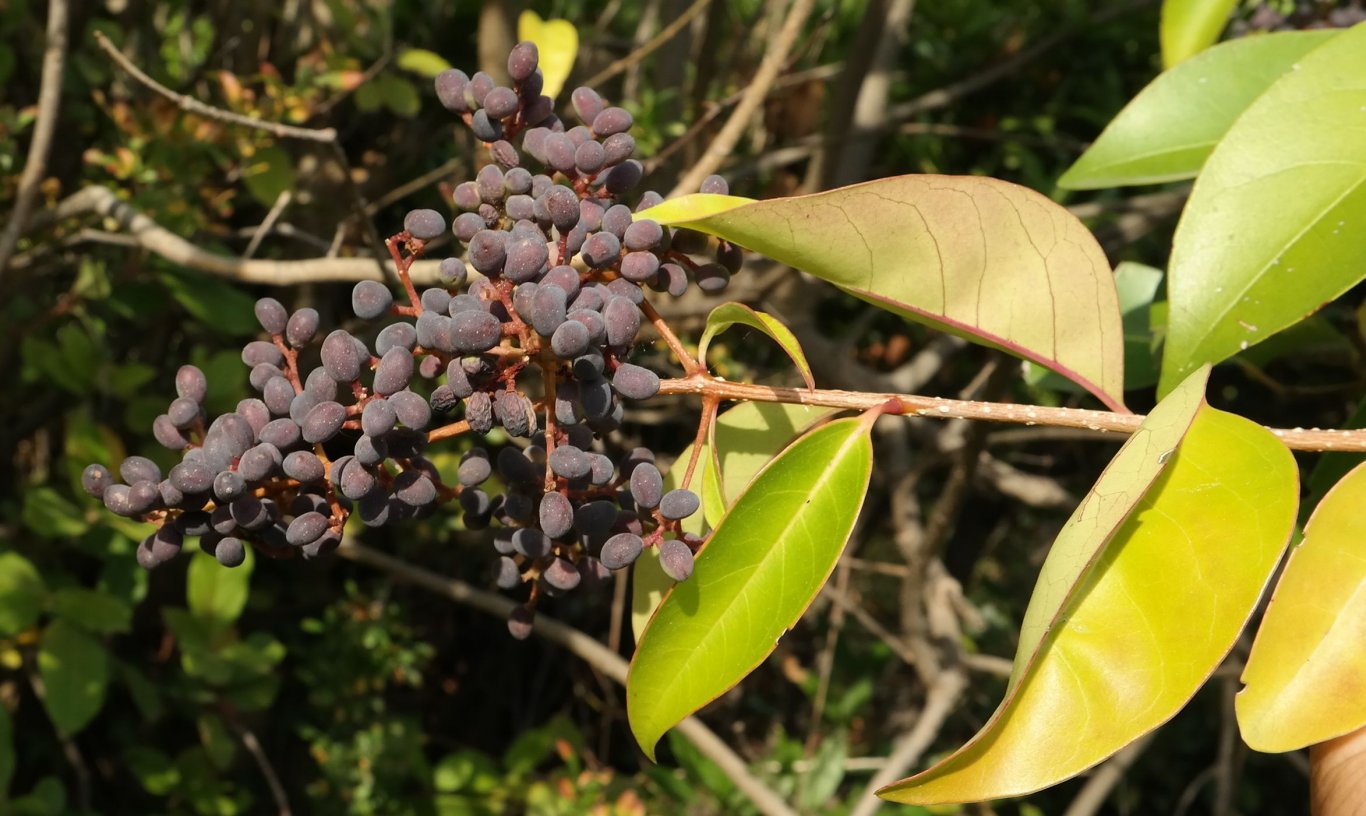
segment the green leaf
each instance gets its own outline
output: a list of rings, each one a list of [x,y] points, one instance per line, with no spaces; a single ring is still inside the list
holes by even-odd
[[[845,777],[845,769],[848,756],[848,740],[843,731],[832,734],[827,734],[821,740],[811,760],[810,770],[801,774],[798,779],[798,792],[797,803],[804,811],[817,812],[835,797]]]
[[[283,148],[272,145],[257,149],[253,155],[245,161],[245,165],[242,169],[242,179],[247,189],[256,200],[264,206],[269,207],[275,204],[281,194],[296,187],[297,180],[292,156]]]
[[[39,780],[30,793],[8,803],[12,816],[67,816],[65,788],[59,778],[52,776],[46,776]]]
[[[1124,337],[1110,264],[1092,234],[1070,212],[1034,191],[991,178],[922,175],[895,177],[804,196],[747,203],[689,196],[641,212],[643,217],[716,235],[833,283],[853,295],[902,316],[1039,363],[1082,385],[1112,409],[1122,409]]]
[[[187,571],[187,605],[194,616],[220,628],[228,626],[240,616],[250,593],[250,576],[253,565],[252,552],[248,549],[248,560],[236,568],[227,568],[218,563],[213,557],[201,552],[195,554]]]
[[[518,22],[518,41],[532,41],[538,46],[539,64],[544,80],[542,93],[553,99],[557,96],[572,70],[579,48],[579,40],[576,28],[569,20],[559,19],[544,20],[532,10],[525,10],[520,14]]]
[[[32,563],[18,553],[0,553],[0,636],[12,636],[32,626],[38,619],[43,607],[47,589],[39,573]]]
[[[1288,32],[1246,37],[1222,43],[1159,75],[1117,114],[1091,146],[1057,182],[1065,189],[1095,189],[1126,185],[1152,184],[1194,178],[1212,151],[1244,110],[1303,56],[1339,33],[1335,30]]]
[[[1201,398],[1208,370],[1202,368],[1156,407],[1108,467],[1061,532],[1044,565],[1022,625],[1019,648],[1003,702],[986,726],[962,748],[926,771],[878,791],[883,798],[920,805],[983,800],[1025,794],[1078,774],[1169,719],[1185,705],[1227,654],[1252,612],[1293,531],[1298,494],[1297,471],[1293,457],[1269,431],[1243,418],[1211,409]]]
[[[1306,56],[1247,109],[1212,153],[1194,188],[1174,237],[1168,284],[1170,316],[1159,392],[1164,393],[1202,363],[1219,362],[1293,324],[1347,290],[1366,275],[1366,140],[1360,137],[1366,105],[1366,23],[1343,32]]]
[[[644,752],[653,759],[656,743],[668,729],[739,682],[773,650],[782,634],[794,625],[826,581],[844,547],[866,492],[871,469],[870,417],[834,421],[805,435],[774,460],[752,483],[698,555],[692,577],[674,587],[656,611],[633,657],[627,684],[627,710],[631,728]]]
[[[236,754],[237,742],[220,716],[210,713],[199,715],[196,722],[201,744],[211,764],[220,771],[225,771],[230,767]]]
[[[175,300],[199,322],[228,336],[236,337],[256,334],[260,328],[254,317],[254,299],[229,283],[206,275],[177,272],[162,273],[161,279]]]
[[[1366,723],[1366,680],[1360,668],[1366,664],[1366,545],[1366,466],[1358,466],[1329,491],[1306,524],[1303,542],[1293,550],[1257,634],[1242,677],[1245,687],[1236,698],[1236,712],[1244,741],[1255,750],[1273,753],[1294,750],[1348,733]]]
[[[719,415],[714,427],[724,478],[724,498],[715,486],[716,480],[705,470],[698,471],[703,475],[701,493],[704,499],[704,512],[690,517],[682,522],[683,531],[699,535],[705,531],[704,518],[718,523],[726,508],[740,496],[758,472],[793,439],[816,423],[836,413],[838,409],[777,403],[746,402]],[[638,642],[649,620],[673,582],[658,564],[656,548],[647,548],[633,568],[632,626]],[[664,491],[680,487],[683,472],[692,453],[691,445],[679,455],[665,477]],[[704,446],[702,462],[711,462],[708,451]]]
[[[704,509],[706,522],[714,527],[721,521],[726,512],[745,491],[759,472],[794,439],[819,422],[840,412],[836,408],[778,403],[744,403],[721,414],[716,424],[715,439],[719,472],[707,471],[702,492],[709,502]]]
[[[421,99],[416,87],[405,78],[392,74],[382,74],[373,81],[380,86],[382,97],[386,104],[396,115],[406,118],[414,118],[421,110]]]
[[[452,67],[443,57],[431,51],[423,49],[405,49],[398,57],[396,62],[399,68],[412,72],[424,77],[431,78]]]
[[[715,307],[708,316],[703,333],[699,341],[698,352],[699,359],[704,359],[711,339],[735,324],[745,325],[763,332],[777,343],[797,367],[809,389],[814,389],[815,385],[810,366],[795,335],[780,321],[770,315],[736,302],[728,302]]]
[[[46,538],[59,539],[68,539],[77,537],[84,533],[89,527],[81,510],[56,491],[48,487],[37,487],[25,492],[21,516],[24,526]]]
[[[168,794],[181,782],[179,767],[166,755],[157,749],[142,745],[132,745],[125,748],[124,757],[127,768],[147,792],[161,797]]]
[[[125,602],[107,593],[81,588],[72,587],[58,590],[53,597],[53,614],[60,619],[71,623],[93,634],[119,633],[129,631],[131,627],[132,610]]]
[[[49,625],[42,634],[38,656],[38,668],[44,687],[43,701],[50,718],[60,733],[69,736],[82,730],[103,707],[109,674],[108,655],[101,643],[65,621],[59,620]]]
[[[1160,20],[1160,39],[1164,67],[1170,68],[1204,50],[1217,41],[1239,0],[1164,0]]]

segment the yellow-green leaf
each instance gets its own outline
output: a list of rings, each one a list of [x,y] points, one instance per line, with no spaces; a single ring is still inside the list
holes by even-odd
[[[1245,687],[1236,698],[1236,713],[1245,743],[1257,751],[1278,752],[1294,750],[1356,730],[1366,722],[1366,511],[1366,465],[1356,467],[1325,495],[1305,527],[1303,541],[1292,551],[1258,632],[1242,677]]]
[[[1169,68],[1204,50],[1217,41],[1239,0],[1164,0],[1160,20],[1160,39],[1164,67]]]
[[[1165,392],[1198,366],[1221,361],[1298,322],[1366,277],[1366,135],[1366,23],[1342,32],[1308,54],[1245,110],[1210,156],[1194,186],[1174,237],[1168,280],[1170,310],[1159,391]]]
[[[1070,212],[1034,191],[991,178],[920,175],[888,178],[811,195],[751,202],[715,196],[690,196],[646,210],[641,216],[715,235],[832,282],[849,293],[903,316],[1039,363],[1081,385],[1113,409],[1123,409],[1123,337],[1117,296],[1109,262],[1093,236]]]
[[[764,469],[731,509],[697,557],[693,576],[673,588],[655,613],[633,657],[627,684],[627,709],[630,726],[644,752],[653,759],[656,743],[668,729],[733,686],[769,655],[784,632],[795,624],[827,579],[845,545],[865,496],[872,463],[870,417],[834,421],[803,436]]]
[[[539,66],[544,78],[542,93],[553,99],[558,95],[572,70],[579,45],[577,30],[570,21],[562,19],[543,20],[535,11],[527,10],[521,13],[518,22],[518,38],[522,41],[530,41],[536,44],[539,55]]]
[[[758,311],[738,302],[728,302],[715,307],[708,316],[703,333],[699,341],[698,356],[703,360],[712,338],[734,325],[741,324],[759,330],[774,340],[798,368],[808,388],[814,389],[815,385],[810,366],[795,335],[780,321],[766,313]]]
[[[720,414],[715,424],[715,437],[722,469],[724,497],[716,486],[716,476],[703,469],[702,464],[712,461],[705,446],[695,478],[702,477],[703,513],[697,513],[682,522],[684,532],[701,535],[709,522],[713,527],[724,515],[725,511],[744,491],[758,472],[793,439],[813,425],[838,411],[830,408],[778,403],[745,402]],[[658,565],[657,550],[648,547],[633,568],[632,627],[638,642],[649,620],[673,582]],[[680,487],[682,476],[693,450],[691,445],[680,454],[665,478],[664,491]]]
[[[1214,148],[1245,109],[1300,58],[1340,32],[1333,30],[1289,31],[1242,38],[1217,45],[1156,77],[1151,83],[1121,110],[1080,158],[1058,179],[1058,185],[1068,189],[1095,189],[1125,185],[1153,184],[1195,177]]]
[[[452,67],[443,57],[429,50],[413,48],[404,50],[398,57],[396,62],[400,68],[430,79]]]
[[[1291,455],[1269,431],[1245,419],[1210,408],[1201,397],[1207,369],[1200,370],[1157,406],[1112,462],[1068,522],[1045,563],[1022,627],[1020,645],[1004,701],[983,729],[963,747],[928,770],[878,791],[886,799],[917,804],[975,801],[1019,795],[1057,783],[1087,769],[1176,714],[1204,682],[1236,641],[1283,551],[1295,522],[1298,487],[1296,466]]]

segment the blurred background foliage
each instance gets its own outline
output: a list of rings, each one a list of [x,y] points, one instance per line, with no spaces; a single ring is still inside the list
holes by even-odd
[[[183,361],[209,373],[209,412],[229,411],[248,390],[236,347],[256,330],[250,303],[268,291],[292,307],[315,306],[328,326],[345,322],[350,286],[317,282],[266,290],[187,269],[141,249],[107,218],[45,219],[40,211],[0,284],[0,369],[8,373],[0,420],[0,813],[268,813],[387,814],[745,814],[753,809],[725,774],[673,734],[660,767],[643,762],[625,727],[621,690],[555,645],[508,638],[504,623],[346,561],[259,563],[231,572],[199,554],[147,575],[132,556],[144,530],[90,502],[78,488],[81,467],[138,452],[168,464],[148,431]],[[41,194],[45,208],[88,186],[103,186],[170,231],[220,255],[294,259],[367,255],[367,220],[388,235],[414,206],[448,207],[450,184],[472,176],[475,145],[435,100],[429,78],[448,64],[473,73],[510,45],[518,3],[349,0],[190,3],[183,0],[115,0],[73,7],[58,133]],[[885,132],[858,148],[863,178],[913,172],[996,175],[1060,197],[1053,180],[1157,70],[1157,2],[963,0],[918,4],[895,48]],[[819,601],[770,662],[704,716],[759,774],[805,813],[845,813],[894,740],[909,727],[924,690],[888,642]],[[838,70],[860,60],[890,3],[820,0],[781,82],[723,170],[737,193],[759,197],[817,189],[830,181],[849,101]],[[602,87],[634,112],[644,155],[663,150],[649,180],[663,192],[706,144],[689,129],[712,134],[759,61],[784,3],[714,1],[682,34]],[[1071,507],[1031,505],[986,489],[972,495],[944,559],[980,618],[969,649],[1008,657],[1038,562]],[[1177,813],[1210,808],[1212,768],[1230,742],[1218,682],[1165,729],[1110,799],[1106,813]],[[34,123],[47,5],[30,0],[0,1],[0,210],[9,212]],[[569,87],[625,56],[690,6],[681,0],[558,0],[529,7],[576,24],[582,48]],[[1356,364],[1355,316],[1330,312],[1280,372],[1265,358],[1216,383],[1222,398],[1272,406],[1252,416],[1271,422],[1304,367]],[[826,292],[816,327],[870,372],[892,372],[929,341],[929,333]],[[485,585],[492,555],[484,537],[441,515],[399,530],[366,530],[364,541],[439,573]],[[882,473],[854,546],[863,564],[848,590],[873,619],[898,619],[900,562]],[[189,114],[132,82],[94,44],[97,30],[162,84],[215,106],[265,120],[338,130],[340,152]],[[1247,813],[1299,812],[1305,788],[1301,761],[1239,753],[1235,809]],[[1113,449],[1039,441],[999,453],[1015,468],[1051,480],[1065,496],[1081,494]],[[665,401],[631,416],[630,439],[672,455],[685,446],[695,407]],[[933,748],[945,752],[973,733],[997,703],[1004,681],[981,673]],[[1163,265],[1175,211],[1107,246],[1113,257]],[[611,594],[563,599],[551,614],[606,641],[614,608]],[[728,378],[763,378],[783,364],[765,349],[733,341],[712,354]],[[1297,406],[1290,425],[1339,424],[1360,385]],[[1030,797],[962,812],[1061,813],[1081,781]],[[924,390],[955,394],[990,357],[974,349],[938,371]],[[1326,13],[1324,5],[1275,3],[1240,7],[1240,26]],[[999,397],[1067,402],[1079,397],[1021,383]],[[1096,196],[1101,231],[1110,205],[1132,192]],[[937,88],[952,92],[949,105],[915,107]],[[943,475],[950,459],[926,453],[926,473]]]

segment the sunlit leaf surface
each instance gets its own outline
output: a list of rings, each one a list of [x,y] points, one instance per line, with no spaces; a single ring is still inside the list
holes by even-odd
[[[1337,35],[1299,61],[1240,117],[1212,153],[1196,183],[1176,233],[1168,275],[1169,323],[1159,390],[1164,393],[1200,365],[1223,360],[1297,322],[1366,277],[1366,107],[1366,23]]]
[[[917,175],[883,179],[811,195],[750,203],[718,196],[689,196],[646,210],[640,216],[713,234],[819,277],[869,302],[903,316],[1039,363],[1078,383],[1113,408],[1122,408],[1123,344],[1120,316],[1111,267],[1088,229],[1064,208],[1027,188],[990,178]]]
[[[1366,466],[1359,466],[1342,479],[1321,501],[1304,530],[1304,540],[1292,552],[1261,625],[1242,677],[1246,686],[1236,699],[1236,710],[1244,741],[1255,750],[1274,752],[1294,750],[1353,731],[1366,723],[1366,511]]]
[[[1097,139],[1059,180],[1058,185],[1070,189],[1094,189],[1126,185],[1153,184],[1195,177],[1214,148],[1245,109],[1300,58],[1338,33],[1335,29],[1317,31],[1283,32],[1247,37],[1220,44],[1159,75],[1111,121]]]
[[[1294,459],[1270,432],[1243,418],[1212,409],[1201,399],[1206,370],[1200,371],[1160,404],[1107,468],[1060,534],[1043,568],[1023,624],[1014,667],[1003,702],[984,728],[963,747],[928,770],[878,791],[886,799],[917,804],[977,801],[1027,793],[1060,782],[1096,764],[1177,713],[1223,659],[1250,615],[1289,538],[1295,520],[1298,486]]]
[[[763,470],[728,513],[697,558],[693,576],[673,588],[652,618],[633,658],[627,685],[627,710],[631,728],[643,750],[653,759],[656,743],[668,729],[736,684],[772,652],[783,633],[794,625],[826,581],[847,540],[866,493],[872,463],[871,420],[866,417],[834,421],[803,436]]]

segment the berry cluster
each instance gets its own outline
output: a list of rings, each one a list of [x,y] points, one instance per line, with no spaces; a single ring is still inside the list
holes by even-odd
[[[151,460],[134,455],[120,465],[121,484],[100,464],[85,469],[84,487],[115,513],[160,525],[138,548],[138,562],[150,569],[175,557],[188,536],[227,567],[242,563],[248,545],[271,557],[316,557],[337,548],[350,513],[371,527],[425,515],[443,501],[458,501],[467,528],[484,529],[496,521],[497,585],[506,590],[529,584],[529,596],[508,621],[514,636],[528,635],[538,599],[604,580],[611,571],[631,566],[646,547],[658,547],[662,566],[674,580],[687,580],[700,539],[682,531],[680,522],[699,510],[698,496],[687,490],[666,491],[652,454],[640,447],[615,462],[600,449],[624,418],[623,400],[646,400],[659,392],[659,376],[629,359],[643,322],[657,319],[643,289],[682,295],[691,281],[708,293],[723,289],[742,261],[738,247],[634,216],[663,198],[646,191],[631,209],[624,201],[643,179],[627,110],[608,106],[589,87],[574,90],[571,103],[582,124],[566,129],[544,94],[535,45],[521,42],[507,61],[514,88],[500,87],[487,75],[448,70],[435,78],[438,96],[486,144],[494,162],[454,189],[454,233],[466,252],[439,263],[440,285],[417,292],[407,269],[448,226],[436,210],[412,210],[388,245],[407,296],[404,304],[381,282],[363,281],[352,290],[352,310],[361,320],[394,319],[367,342],[339,328],[322,339],[319,366],[303,373],[299,353],[319,334],[318,312],[304,308],[291,314],[271,297],[257,301],[256,316],[271,339],[248,342],[241,353],[258,395],[209,422],[202,405],[208,385],[200,369],[184,365],[176,376],[177,397],[152,426],[157,440],[183,457],[165,476]],[[447,485],[424,452],[431,442],[465,433],[487,435],[496,427],[526,444],[471,449],[461,458],[456,485]],[[703,191],[726,193],[725,181],[712,176]],[[485,490],[495,474],[502,490]],[[525,155],[541,172],[522,166]]]

